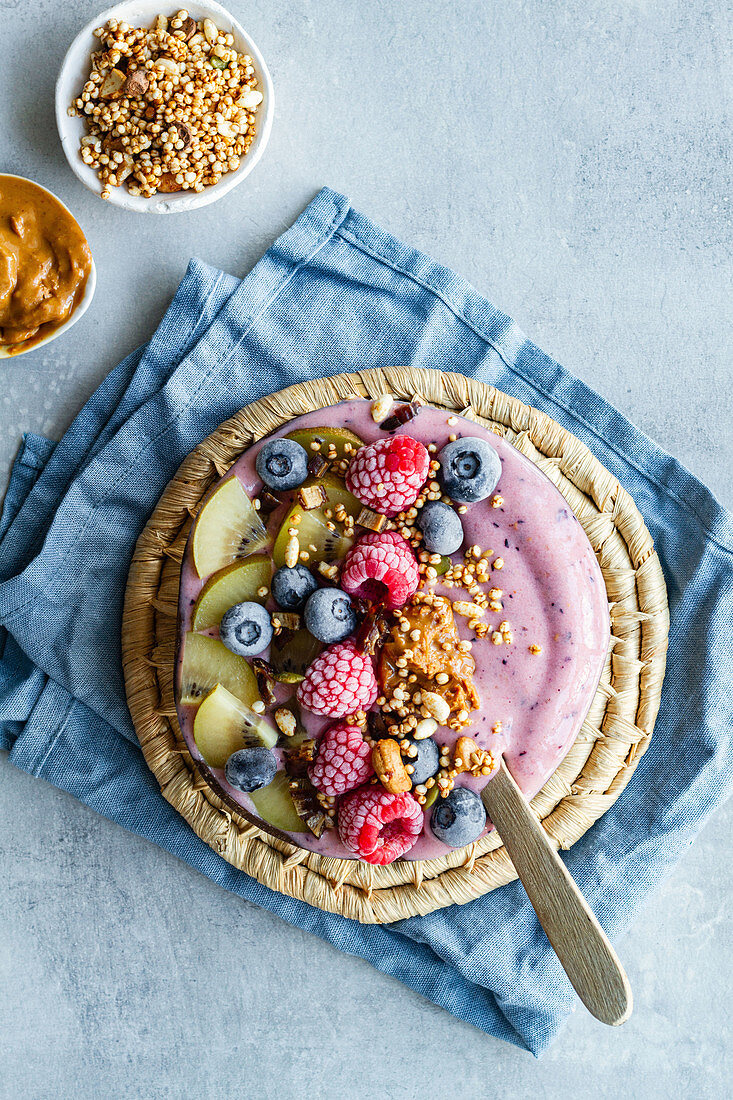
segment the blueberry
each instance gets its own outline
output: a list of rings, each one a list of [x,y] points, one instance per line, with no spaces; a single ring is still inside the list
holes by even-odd
[[[309,597],[305,607],[304,618],[306,627],[313,636],[322,642],[331,643],[343,640],[356,628],[357,618],[349,596],[339,589],[333,588],[324,588],[316,591]]]
[[[258,453],[256,460],[256,470],[263,483],[269,488],[275,490],[289,490],[299,487],[307,477],[308,454],[302,446],[294,440],[284,439],[277,439],[266,442]]]
[[[486,812],[481,799],[474,791],[465,787],[455,787],[445,799],[438,799],[431,816],[431,828],[436,837],[451,848],[458,848],[470,844],[479,837],[486,825]]]
[[[269,614],[261,604],[253,602],[244,602],[234,606],[224,613],[220,625],[220,639],[231,651],[240,656],[249,657],[262,653],[268,646],[274,634]]]
[[[225,777],[230,786],[238,790],[249,792],[257,790],[269,784],[273,779],[277,770],[277,761],[273,752],[265,747],[251,747],[235,751],[228,759],[225,766]]]
[[[488,441],[476,437],[466,437],[448,443],[437,456],[441,465],[438,474],[439,481],[445,493],[454,501],[460,503],[472,503],[485,499],[495,488],[501,473],[501,464],[498,454]]]
[[[317,582],[313,575],[305,565],[298,564],[293,567],[284,566],[277,570],[272,578],[271,587],[272,596],[282,610],[298,610],[302,608],[308,598],[318,587]]]
[[[423,546],[428,552],[444,555],[450,555],[460,548],[464,539],[464,533],[461,519],[453,508],[441,501],[428,501],[419,512],[416,522],[423,535]]]
[[[439,751],[436,743],[431,737],[414,742],[414,746],[417,750],[417,757],[406,757],[406,762],[414,768],[411,777],[413,786],[422,784],[437,772],[439,765]]]

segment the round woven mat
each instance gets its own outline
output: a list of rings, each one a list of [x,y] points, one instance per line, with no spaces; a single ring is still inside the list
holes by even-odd
[[[168,485],[137,544],[128,579],[122,633],[122,651],[128,703],[142,749],[166,799],[219,855],[267,886],[326,910],[366,923],[389,922],[473,899],[517,877],[495,831],[466,848],[436,859],[374,867],[357,861],[322,857],[267,834],[224,803],[198,771],[180,733],[175,710],[173,679],[180,564],[191,520],[207,490],[252,443],[295,417],[355,396],[374,397],[386,391],[403,400],[418,396],[428,403],[465,416],[503,435],[551,479],[577,515],[599,559],[608,592],[612,633],[611,648],[596,696],[572,748],[532,803],[554,845],[568,849],[620,796],[648,745],[659,706],[667,646],[668,610],[664,578],[651,538],[631,497],[583,444],[546,415],[489,386],[457,374],[393,366],[294,385],[243,408],[190,453]]]

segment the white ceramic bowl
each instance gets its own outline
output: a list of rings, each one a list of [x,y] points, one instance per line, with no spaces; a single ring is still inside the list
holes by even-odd
[[[184,2],[166,4],[156,0],[132,0],[107,9],[87,24],[74,40],[66,55],[56,84],[55,105],[57,126],[66,158],[77,177],[93,192],[100,196],[101,186],[95,170],[84,163],[80,154],[80,139],[86,132],[84,118],[68,116],[68,108],[79,95],[90,71],[92,51],[100,47],[92,32],[113,17],[134,26],[151,26],[159,13],[170,15],[184,7],[197,22],[209,16],[219,29],[233,35],[236,50],[251,55],[263,100],[256,112],[256,135],[238,169],[224,175],[219,182],[198,193],[186,191],[147,198],[130,195],[125,186],[113,188],[109,203],[137,213],[169,213],[186,212],[209,205],[225,195],[244,180],[262,157],[271,131],[274,109],[274,92],[271,76],[260,52],[253,40],[226,9],[212,0],[206,4]]]
[[[39,340],[33,341],[27,346],[19,345],[4,345],[0,343],[0,359],[13,359],[46,345],[68,330],[81,318],[88,308],[95,292],[97,277],[95,264],[92,257],[90,270],[82,299],[66,320]],[[34,181],[8,173],[0,173],[0,178],[21,179],[34,184],[40,190],[51,196],[76,221],[75,216],[53,192]]]

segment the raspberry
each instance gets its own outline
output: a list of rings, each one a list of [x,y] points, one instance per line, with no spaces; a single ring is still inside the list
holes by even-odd
[[[408,542],[396,531],[369,534],[361,538],[353,548],[348,551],[344,559],[340,578],[343,589],[351,595],[376,601],[383,601],[385,607],[390,610],[401,607],[418,588],[420,579],[417,560]]]
[[[378,687],[372,663],[369,657],[358,651],[351,641],[333,644],[322,652],[309,666],[297,692],[298,702],[314,713],[336,718],[342,718],[361,709],[369,709],[378,695]]]
[[[423,813],[418,803],[409,793],[391,794],[377,785],[360,788],[344,796],[339,802],[338,815],[338,829],[341,841],[367,863],[383,865],[390,863],[413,847],[423,828]]]
[[[326,730],[319,743],[317,758],[309,769],[309,776],[313,784],[321,793],[331,796],[340,795],[361,785],[374,774],[371,759],[371,747],[364,741],[360,728],[343,723],[335,725]]]
[[[393,516],[411,506],[417,498],[428,474],[429,466],[429,455],[423,444],[406,435],[401,435],[379,440],[360,448],[350,463],[345,479],[347,488],[364,505],[382,514]]]

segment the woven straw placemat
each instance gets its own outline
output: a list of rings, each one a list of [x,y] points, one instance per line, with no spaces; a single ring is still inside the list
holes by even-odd
[[[583,444],[548,416],[487,385],[457,374],[403,367],[374,369],[298,384],[248,405],[189,453],[165,491],[138,542],[129,572],[122,632],[122,652],[128,702],[141,747],[165,797],[202,839],[225,859],[269,887],[323,909],[366,923],[389,922],[473,899],[517,877],[495,831],[464,849],[430,861],[400,862],[384,867],[319,856],[264,832],[220,799],[197,769],[181,735],[176,716],[173,681],[180,565],[191,520],[207,490],[253,442],[298,416],[355,396],[373,397],[386,391],[403,400],[417,395],[430,404],[458,413],[500,433],[548,476],[570,504],[596,552],[606,582],[613,640],[600,685],[573,747],[532,803],[554,845],[567,849],[614,803],[626,786],[649,743],[660,700],[667,644],[668,610],[665,583],[652,540],[631,497]]]

